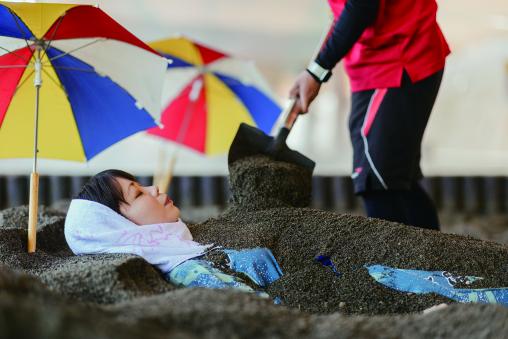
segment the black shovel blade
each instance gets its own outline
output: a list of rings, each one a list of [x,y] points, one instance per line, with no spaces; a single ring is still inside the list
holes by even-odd
[[[290,149],[284,142],[282,147],[274,147],[275,141],[273,137],[267,135],[260,130],[247,124],[242,123],[239,128],[229,150],[228,159],[228,163],[229,165],[238,160],[247,157],[261,154],[271,157],[275,160],[284,162],[293,163],[313,171],[315,166],[315,162],[298,152]]]

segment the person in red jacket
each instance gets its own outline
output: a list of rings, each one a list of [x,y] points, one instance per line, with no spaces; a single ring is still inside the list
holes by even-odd
[[[335,17],[329,33],[318,55],[298,77],[289,95],[297,98],[292,114],[302,114],[307,112],[310,104],[318,94],[322,83],[328,80],[335,65],[342,59],[349,78],[352,92],[352,107],[349,122],[350,134],[354,152],[352,176],[355,192],[362,197],[368,216],[431,229],[439,230],[439,222],[435,206],[418,182],[423,177],[420,167],[421,141],[441,83],[446,57],[450,52],[448,45],[436,21],[437,5],[435,0],[328,0]]]

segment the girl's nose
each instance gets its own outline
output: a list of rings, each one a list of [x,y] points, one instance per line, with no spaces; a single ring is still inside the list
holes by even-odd
[[[157,186],[148,186],[147,188],[151,195],[156,197],[157,196],[159,195],[159,190]]]

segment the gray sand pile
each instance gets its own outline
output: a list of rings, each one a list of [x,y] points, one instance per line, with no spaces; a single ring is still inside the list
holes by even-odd
[[[502,245],[454,235],[449,235],[361,217],[334,214],[317,210],[285,208],[237,214],[231,213],[190,228],[198,241],[212,241],[229,248],[240,248],[260,246],[271,248],[285,275],[267,290],[271,295],[281,297],[285,304],[312,312],[330,312],[339,311],[349,314],[376,314],[416,312],[439,303],[452,301],[436,295],[421,295],[402,293],[381,286],[370,277],[364,265],[381,264],[399,268],[446,271],[459,275],[474,275],[486,278],[468,287],[499,287],[508,286],[508,249]],[[342,276],[337,277],[331,269],[315,262],[314,258],[319,255],[329,255]]]
[[[508,309],[491,305],[453,305],[442,310],[427,314],[420,314],[401,316],[378,316],[372,317],[360,316],[350,317],[337,313],[329,315],[314,315],[288,308],[274,305],[267,301],[253,296],[232,291],[214,291],[198,289],[182,289],[156,297],[149,297],[110,306],[106,309],[119,312],[119,320],[130,325],[140,322],[139,314],[143,314],[143,320],[149,320],[164,328],[192,328],[194,333],[204,337],[267,338],[499,338],[508,331]],[[177,302],[179,307],[173,307]]]
[[[309,206],[311,199],[312,172],[293,164],[272,161],[270,158],[263,156],[254,156],[256,157],[245,158],[235,162],[229,167],[230,175],[229,179],[231,191],[231,196],[229,209],[242,210],[261,210],[270,208],[287,207],[304,207]]]
[[[135,326],[123,322],[117,321],[118,315],[114,312],[103,309],[96,305],[80,303],[67,299],[56,293],[47,289],[37,278],[12,271],[6,267],[0,266],[0,338],[46,338],[50,339],[97,338],[123,338],[127,339],[148,338],[196,338],[189,330],[181,329],[173,330],[169,328],[163,330],[147,322],[141,322]]]
[[[37,249],[35,253],[27,254],[27,233],[25,229],[27,222],[26,206],[7,210],[3,215],[12,215],[17,222],[17,227],[12,221],[8,221],[8,227],[0,227],[0,263],[8,266],[40,277],[52,290],[79,300],[103,304],[129,300],[136,297],[147,296],[162,293],[175,288],[165,281],[160,272],[141,258],[133,255],[118,254],[75,256],[67,246],[64,235],[64,218],[57,212],[43,208],[38,218],[43,221],[37,231]]]
[[[361,316],[349,317],[337,313],[329,315],[313,315],[285,307],[273,305],[270,301],[230,290],[180,289],[155,296],[138,298],[108,306],[81,303],[67,299],[49,290],[35,278],[0,267],[0,337],[13,338],[173,338],[396,338],[501,338],[508,332],[508,309],[491,305],[454,305],[433,313],[391,317],[385,316],[369,317]]]
[[[295,201],[295,195],[288,189],[275,190],[278,186],[285,186],[285,176],[293,170],[301,174],[290,174],[291,178],[304,177],[308,174],[304,169],[277,162],[270,162],[267,158],[256,157],[239,160],[231,169],[231,180],[235,182],[233,196],[239,196],[222,216],[190,228],[196,240],[205,243],[212,242],[227,247],[236,249],[260,246],[271,248],[285,275],[267,290],[271,295],[280,297],[287,305],[311,312],[331,312],[340,311],[347,314],[395,314],[416,312],[442,302],[453,302],[446,298],[432,294],[424,295],[401,293],[384,287],[374,281],[367,272],[365,265],[382,264],[396,268],[447,271],[457,275],[476,275],[484,278],[468,288],[497,287],[508,286],[508,246],[455,235],[449,235],[380,220],[348,215],[341,215],[313,209],[287,207],[257,209],[250,206],[260,206],[259,198],[277,192],[278,206],[301,206],[306,204],[308,193],[298,186],[300,201]],[[331,269],[324,267],[313,259],[319,255],[329,256],[342,275],[338,278]],[[267,185],[252,186],[252,182],[263,182]],[[265,173],[270,173],[270,177],[265,179]],[[259,192],[266,187],[269,192]],[[234,178],[255,177],[239,180]]]
[[[22,206],[10,208],[0,211],[0,229],[22,228],[27,228],[28,217],[29,213],[28,206]],[[49,224],[53,224],[61,220],[65,219],[65,213],[55,209],[43,206],[39,206],[38,213],[38,229],[42,229]]]
[[[139,257],[124,255],[73,256],[63,237],[63,214],[43,208],[39,216],[38,248],[35,254],[26,254],[26,207],[21,207],[0,212],[0,263],[10,268],[0,267],[0,336],[13,337],[84,338],[179,337],[184,338],[253,337],[306,338],[384,338],[389,337],[412,338],[442,337],[453,338],[501,338],[508,333],[508,309],[491,305],[454,305],[427,315],[417,312],[442,302],[453,303],[449,299],[438,296],[401,293],[379,285],[368,275],[365,265],[380,264],[401,268],[447,271],[459,275],[477,275],[485,278],[467,287],[508,287],[508,248],[504,245],[453,235],[448,235],[368,218],[338,214],[305,208],[310,201],[311,173],[292,165],[275,162],[263,157],[239,160],[231,169],[232,201],[227,211],[221,216],[190,227],[197,241],[216,244],[237,249],[260,246],[271,248],[285,275],[266,290],[270,296],[282,298],[283,306],[272,305],[271,301],[233,291],[176,288],[165,281],[159,272]],[[313,260],[318,255],[329,256],[340,272],[340,276]],[[215,252],[207,256],[221,266],[226,265],[224,256]],[[27,315],[35,319],[32,327],[26,326]],[[14,272],[9,269],[16,269],[32,276]]]
[[[163,279],[160,272],[141,258],[133,255],[109,254],[105,255],[94,255],[79,257],[73,256],[54,265],[50,269],[40,273],[40,278],[53,290],[78,300],[106,304],[129,300],[138,297],[153,295],[169,291],[175,288]]]

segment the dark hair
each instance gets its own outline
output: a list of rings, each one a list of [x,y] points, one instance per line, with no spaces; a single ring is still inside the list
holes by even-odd
[[[75,198],[80,199],[93,201],[104,205],[110,208],[120,214],[119,207],[121,202],[125,202],[121,189],[116,179],[118,177],[134,181],[138,180],[132,175],[124,171],[113,169],[109,169],[99,173],[90,178]]]

